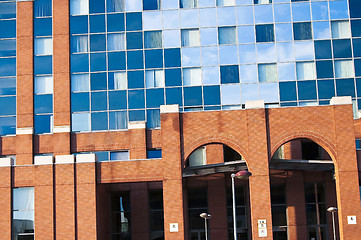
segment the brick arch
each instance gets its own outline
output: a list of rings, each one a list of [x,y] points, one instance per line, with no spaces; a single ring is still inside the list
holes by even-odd
[[[334,143],[329,139],[325,137],[314,132],[308,131],[304,131],[300,132],[295,132],[282,135],[276,142],[275,140],[275,144],[272,144],[269,158],[269,162],[276,150],[284,144],[292,140],[303,138],[305,138],[309,139],[313,141],[325,149],[325,151],[329,154],[335,165],[337,165],[336,155],[336,147]]]
[[[222,144],[226,145],[234,150],[238,153],[245,159],[248,168],[247,159],[247,152],[245,147],[241,144],[233,140],[226,137],[216,136],[207,136],[205,137],[199,138],[191,142],[188,146],[184,148],[184,157],[183,161],[184,161],[197,149],[202,146],[212,144]]]

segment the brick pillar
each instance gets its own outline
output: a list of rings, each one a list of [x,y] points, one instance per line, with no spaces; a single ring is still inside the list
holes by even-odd
[[[70,154],[70,145],[71,147],[70,138],[71,115],[70,94],[70,67],[69,26],[69,0],[53,0],[53,69],[54,91],[54,127],[53,131],[54,135],[54,155],[63,155]]]
[[[55,238],[58,240],[75,240],[76,232],[75,205],[75,187],[74,183],[75,179],[74,164],[74,155],[59,155],[55,157],[55,211],[55,227],[56,231]]]
[[[210,238],[213,239],[228,239],[227,210],[226,194],[226,190],[224,174],[218,175],[212,175],[212,179],[208,180],[208,206],[209,212],[213,217],[209,220]],[[208,146],[207,149],[208,151]]]
[[[129,122],[128,129],[129,127],[129,137],[130,155],[130,159],[145,159],[147,158],[146,149],[146,123],[143,121],[136,121],[132,122]]]
[[[249,180],[250,200],[252,235],[252,239],[269,240],[273,239],[272,224],[270,189],[269,172],[268,151],[268,147],[266,127],[266,121],[264,105],[262,106],[254,106],[251,104],[251,109],[247,110],[247,122],[253,123],[248,125],[248,159],[246,159],[249,171],[253,174],[252,175]],[[266,219],[267,229],[267,237],[259,237],[258,224],[258,220],[262,220]],[[246,102],[246,109],[248,104],[250,102]],[[259,101],[252,101],[258,104]]]
[[[307,239],[307,223],[305,203],[304,186],[304,180],[302,171],[293,171],[288,173],[289,175],[286,180],[286,191],[287,209],[288,231],[288,239]]]
[[[163,191],[164,213],[164,224],[165,240],[187,240],[188,238],[184,233],[184,222],[183,199],[182,168],[181,156],[180,127],[179,110],[178,105],[163,105],[161,108],[161,127],[162,143],[163,175]],[[170,232],[170,224],[173,223],[178,224],[178,231],[174,232]]]
[[[17,5],[17,28],[17,74],[17,116],[16,145],[16,165],[28,165],[32,164],[33,148],[33,84],[34,86],[33,77],[33,3],[31,0],[26,2],[18,2]]]
[[[353,121],[353,114],[351,102],[351,97],[346,103],[338,101],[343,97],[333,98],[330,103],[334,105],[334,117],[335,129],[336,160],[335,165],[336,189],[337,195],[338,213],[339,223],[340,239],[345,240],[354,240],[359,239],[361,232],[360,224],[361,218],[361,214],[359,190],[359,184],[357,162],[355,147],[355,141]],[[347,216],[356,216],[358,224],[348,224]],[[348,106],[345,105],[337,106],[339,104],[348,104]]]
[[[77,239],[97,240],[97,228],[96,187],[96,171],[95,154],[87,154],[85,155],[78,155],[76,161],[76,203]]]
[[[12,193],[12,177],[11,160],[9,159],[1,159],[0,166],[0,207],[1,211],[0,218],[0,223],[1,238],[5,240],[11,240],[11,229],[12,223],[11,225],[12,217],[11,197]]]
[[[131,183],[131,190],[130,194],[131,204],[131,218],[132,238],[139,240],[149,240],[149,210],[148,195],[147,182],[142,183]]]
[[[53,161],[53,156],[42,156],[40,157],[36,157],[34,161],[35,167],[34,183],[35,189],[35,196],[34,194],[35,202],[35,234],[37,240],[43,240],[54,239],[54,197],[53,192],[54,194]]]
[[[223,145],[221,144],[211,144],[206,146],[206,152],[207,164],[213,164],[222,163],[224,162],[223,149]]]

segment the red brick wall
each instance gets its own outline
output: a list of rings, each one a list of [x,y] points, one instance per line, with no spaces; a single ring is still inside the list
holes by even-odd
[[[1,238],[5,240],[11,240],[11,218],[12,214],[11,199],[12,190],[11,185],[11,168],[9,167],[1,167],[0,170],[0,207],[1,211],[0,218],[0,223]]]

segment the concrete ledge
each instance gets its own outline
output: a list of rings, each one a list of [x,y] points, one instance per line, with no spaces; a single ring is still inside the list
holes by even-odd
[[[79,154],[77,155],[76,156],[76,163],[89,163],[96,162],[96,155],[94,154]]]
[[[330,105],[343,105],[352,104],[352,100],[351,96],[346,96],[342,97],[332,97],[330,101]]]
[[[160,113],[179,113],[179,108],[178,104],[174,104],[172,105],[161,105],[160,108]]]
[[[73,164],[75,161],[75,159],[74,155],[59,155],[55,157],[55,164]]]
[[[5,157],[7,158],[0,158],[0,167],[7,167],[14,166],[14,159],[9,157]]]
[[[253,101],[246,101],[245,106],[246,109],[260,109],[265,108],[265,105],[264,100],[257,100]]]
[[[145,129],[146,127],[146,122],[144,121],[132,121],[128,123],[128,129]]]
[[[33,127],[28,127],[24,128],[16,128],[16,135],[29,135],[33,134]]]
[[[70,132],[70,126],[54,126],[53,129],[53,133],[66,133]]]
[[[52,165],[53,163],[53,158],[55,157],[51,156],[35,156],[34,159],[34,165]]]

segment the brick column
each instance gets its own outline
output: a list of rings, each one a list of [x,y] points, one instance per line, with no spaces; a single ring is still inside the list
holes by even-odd
[[[76,230],[75,207],[75,186],[74,179],[75,181],[74,173],[74,155],[59,155],[55,157],[55,211],[55,230],[56,228],[55,238],[58,240],[75,240]]]
[[[222,163],[224,162],[223,149],[223,145],[221,144],[211,144],[206,146],[206,156],[207,164],[213,164]]]
[[[28,165],[32,164],[33,148],[33,87],[34,83],[33,78],[33,2],[31,1],[17,3],[17,26],[17,38],[16,42],[17,52],[17,97],[16,95],[17,101],[16,111],[17,117],[16,144],[16,165]]]
[[[131,183],[131,190],[130,194],[131,204],[131,216],[132,238],[139,240],[149,240],[149,210],[148,195],[147,182],[142,183]]]
[[[54,91],[54,131],[54,155],[63,155],[70,154],[70,128],[71,124],[70,85],[70,66],[69,25],[69,0],[53,0],[53,69]]]
[[[35,234],[37,240],[43,240],[54,239],[54,194],[53,161],[53,156],[39,156],[34,159],[35,168],[34,181],[35,192],[34,196],[35,200]]]
[[[359,185],[357,161],[355,147],[355,140],[353,122],[353,115],[351,97],[340,97],[331,99],[331,104],[334,105],[334,121],[335,125],[336,151],[337,151],[336,156],[335,171],[338,212],[339,223],[340,239],[347,240],[354,240],[359,239],[361,232],[360,224],[361,218],[361,214],[359,190]],[[348,224],[347,216],[356,216],[357,224]],[[343,104],[349,104],[347,106]]]
[[[252,123],[248,125],[248,159],[246,159],[249,171],[253,174],[252,175],[249,180],[250,200],[252,235],[252,239],[269,240],[273,239],[272,224],[270,189],[269,173],[268,150],[268,144],[267,139],[265,110],[263,101],[252,101],[250,102],[246,102],[247,114],[247,122]],[[258,220],[262,220],[266,219],[267,229],[267,237],[259,237],[258,224]]]
[[[143,121],[135,121],[133,122],[129,122],[128,129],[129,127],[129,133],[130,159],[145,159],[147,158],[146,147],[146,123]]]
[[[178,105],[163,105],[161,108],[161,124],[162,146],[163,172],[163,192],[164,214],[164,224],[165,240],[187,240],[189,236],[185,236],[184,231],[183,193],[182,176],[181,148],[180,137],[180,127],[179,110]],[[178,225],[178,231],[170,232],[170,224],[174,224],[173,223]]]
[[[11,240],[11,233],[12,209],[11,205],[12,185],[12,171],[11,167],[12,163],[10,157],[5,159],[1,159],[0,164],[0,207],[1,211],[0,218],[0,223],[1,238],[5,240]]]
[[[97,228],[96,189],[96,171],[95,154],[87,154],[85,155],[78,155],[76,159],[76,203],[77,239],[97,240]]]

